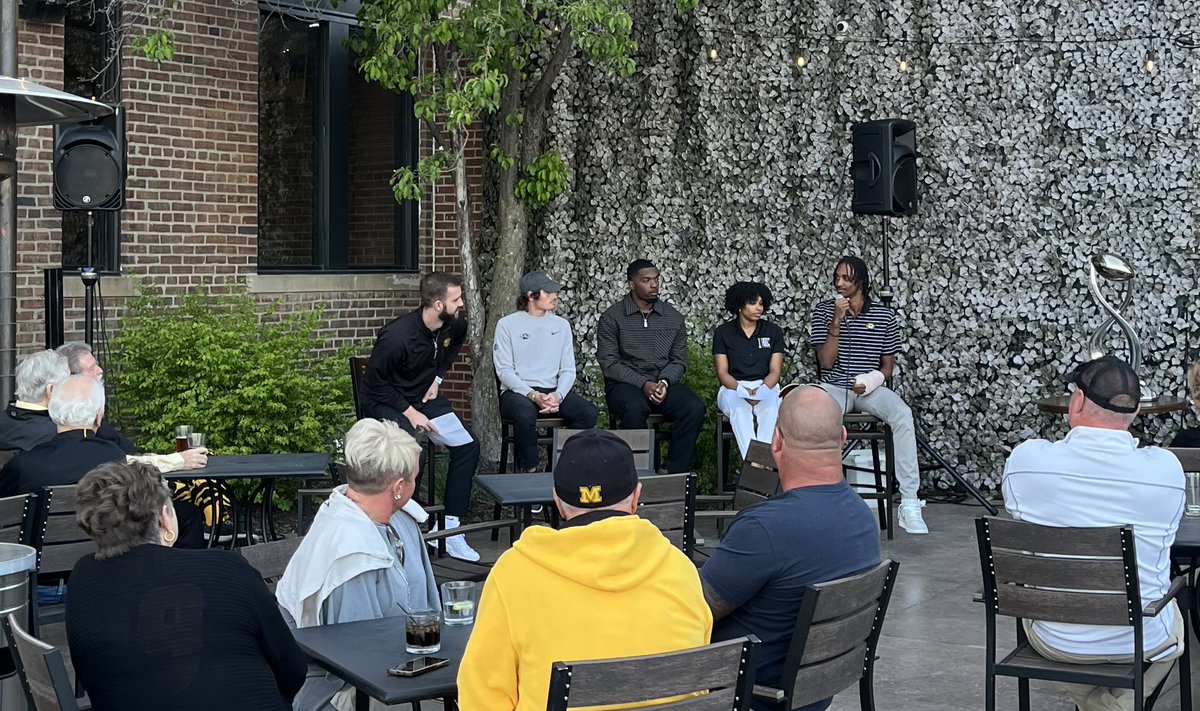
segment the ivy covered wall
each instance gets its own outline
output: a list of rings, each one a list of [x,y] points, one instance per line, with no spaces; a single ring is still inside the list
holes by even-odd
[[[833,295],[828,278],[840,254],[860,254],[882,282],[881,221],[850,212],[850,124],[874,118],[903,117],[917,122],[922,202],[918,216],[892,220],[890,271],[905,334],[896,387],[915,409],[922,431],[971,481],[995,489],[1008,451],[1026,437],[1062,435],[1063,419],[1037,413],[1036,398],[1067,393],[1059,378],[1085,356],[1087,335],[1103,320],[1086,291],[1086,259],[1098,250],[1127,255],[1139,272],[1130,316],[1146,341],[1144,376],[1159,392],[1184,394],[1184,370],[1199,348],[1197,235],[1200,49],[1188,48],[1200,34],[1194,1],[1120,2],[914,0],[906,3],[703,0],[693,15],[676,16],[673,0],[635,3],[639,71],[629,80],[614,80],[574,63],[558,84],[551,124],[555,145],[574,170],[571,192],[546,209],[539,225],[538,260],[569,285],[559,311],[573,321],[586,361],[594,364],[595,326],[601,310],[624,293],[624,268],[633,257],[653,258],[662,269],[664,294],[690,317],[692,340],[709,344],[725,288],[739,278],[766,281],[777,297],[770,315],[788,330],[790,357],[800,379],[811,378],[816,367],[806,330],[813,303]],[[1144,426],[1160,442],[1181,425],[1179,416],[1150,418]]]

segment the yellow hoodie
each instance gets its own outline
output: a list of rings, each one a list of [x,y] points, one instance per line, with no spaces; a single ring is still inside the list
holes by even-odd
[[[459,706],[462,711],[545,711],[552,663],[661,653],[705,645],[710,641],[712,620],[694,564],[648,521],[632,515],[620,515],[556,531],[542,526],[525,530],[515,546],[500,557],[485,583],[476,620],[458,675]]]

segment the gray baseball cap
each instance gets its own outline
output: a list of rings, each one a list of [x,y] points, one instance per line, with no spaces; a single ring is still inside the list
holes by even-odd
[[[562,291],[563,285],[553,280],[543,271],[534,271],[524,275],[520,281],[520,290],[523,295],[535,291],[554,292]]]

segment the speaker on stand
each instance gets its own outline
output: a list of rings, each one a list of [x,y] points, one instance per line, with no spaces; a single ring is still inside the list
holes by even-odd
[[[878,291],[881,303],[890,307],[894,295],[890,285],[890,260],[889,256],[890,218],[916,215],[919,204],[917,170],[916,124],[910,120],[892,118],[852,124],[852,158],[851,175],[853,182],[852,213],[880,215],[882,224],[883,282]],[[997,509],[944,458],[931,445],[918,430],[915,434],[917,446],[936,462],[937,467],[945,471],[992,515],[997,515]]]
[[[95,211],[120,211],[125,205],[125,113],[122,105],[116,105],[111,115],[86,123],[55,128],[53,160],[53,200],[55,208],[62,211],[87,211],[87,240],[86,261],[79,273],[85,288],[85,342],[94,343],[95,305],[95,292],[99,277],[95,264],[95,247],[94,243]]]

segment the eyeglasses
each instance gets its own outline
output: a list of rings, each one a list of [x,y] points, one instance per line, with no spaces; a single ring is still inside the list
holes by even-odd
[[[397,559],[402,566],[404,564],[405,556],[405,551],[403,542],[396,531],[389,524],[385,527],[388,540],[394,551]]]

